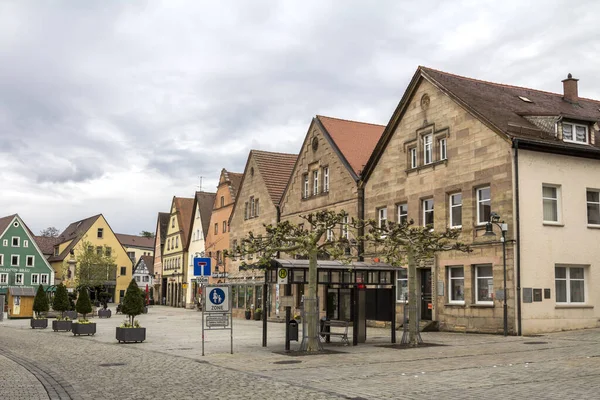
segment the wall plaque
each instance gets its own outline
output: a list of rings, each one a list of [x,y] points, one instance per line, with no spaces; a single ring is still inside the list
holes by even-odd
[[[542,289],[533,289],[533,301],[536,302],[541,302],[542,300]]]
[[[522,291],[523,289],[522,295],[523,303],[532,303],[533,299],[533,293],[532,295],[533,289],[531,288],[523,288]]]

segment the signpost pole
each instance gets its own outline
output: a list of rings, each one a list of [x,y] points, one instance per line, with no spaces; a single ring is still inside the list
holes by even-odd
[[[205,307],[203,303],[202,310],[202,332],[202,356],[204,356],[205,355],[204,350],[204,342],[205,338],[204,329],[205,322],[204,317],[204,311]],[[201,297],[204,297],[204,292],[203,290],[203,296]],[[204,302],[204,300],[201,301]]]
[[[229,299],[229,310],[230,310],[229,314],[230,324],[230,354],[233,354],[233,323],[232,304],[233,302],[231,297],[232,296],[228,295]],[[231,289],[229,292],[231,293]]]

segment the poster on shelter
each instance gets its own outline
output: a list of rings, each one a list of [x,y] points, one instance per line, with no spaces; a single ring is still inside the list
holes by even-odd
[[[19,315],[20,313],[20,296],[14,296],[13,299],[13,314],[15,315]]]

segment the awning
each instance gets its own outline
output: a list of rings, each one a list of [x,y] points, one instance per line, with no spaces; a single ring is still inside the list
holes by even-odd
[[[12,296],[29,296],[33,297],[37,294],[36,293],[35,289],[31,287],[9,287],[9,291]]]

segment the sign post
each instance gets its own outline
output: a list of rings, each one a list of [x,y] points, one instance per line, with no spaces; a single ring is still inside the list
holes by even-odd
[[[231,285],[221,285],[207,285],[203,291],[202,324],[202,357],[204,354],[205,329],[212,330],[230,330],[230,353],[233,354],[233,329],[232,310]]]

